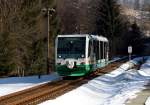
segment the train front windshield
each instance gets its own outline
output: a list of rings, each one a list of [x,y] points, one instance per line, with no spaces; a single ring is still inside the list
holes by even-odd
[[[85,49],[86,37],[59,37],[58,40],[57,53],[57,57],[60,58],[84,58],[85,56]]]

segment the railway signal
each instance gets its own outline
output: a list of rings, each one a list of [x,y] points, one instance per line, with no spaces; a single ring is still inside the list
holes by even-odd
[[[132,48],[132,46],[128,46],[129,59],[130,60],[131,60]]]

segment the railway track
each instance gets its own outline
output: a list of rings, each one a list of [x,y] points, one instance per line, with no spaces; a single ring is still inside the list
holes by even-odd
[[[59,96],[78,87],[92,79],[97,76],[102,75],[104,74],[112,71],[118,67],[123,63],[121,62],[118,62],[110,64],[109,65],[103,68],[99,69],[92,73],[88,76],[79,78],[74,80],[62,80],[49,83],[44,84],[28,89],[21,91],[8,95],[0,97],[0,105],[35,105],[47,100],[54,99]]]

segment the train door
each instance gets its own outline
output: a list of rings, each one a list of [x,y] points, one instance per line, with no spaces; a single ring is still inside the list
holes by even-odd
[[[94,47],[94,49],[96,60],[95,64],[96,62],[96,68],[99,68],[100,66],[100,53],[99,40],[95,40]]]
[[[101,66],[100,64],[101,67],[105,66],[105,42],[101,41],[100,42],[100,54],[101,54],[100,58],[100,62]]]
[[[88,55],[90,66],[91,69],[95,69],[96,67],[95,63],[96,65],[96,55],[94,49],[94,41],[95,40],[91,39],[89,41],[88,51]]]

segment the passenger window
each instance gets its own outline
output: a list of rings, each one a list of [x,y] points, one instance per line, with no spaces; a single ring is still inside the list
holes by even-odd
[[[92,46],[92,41],[90,39],[88,49],[88,58],[91,54]]]

